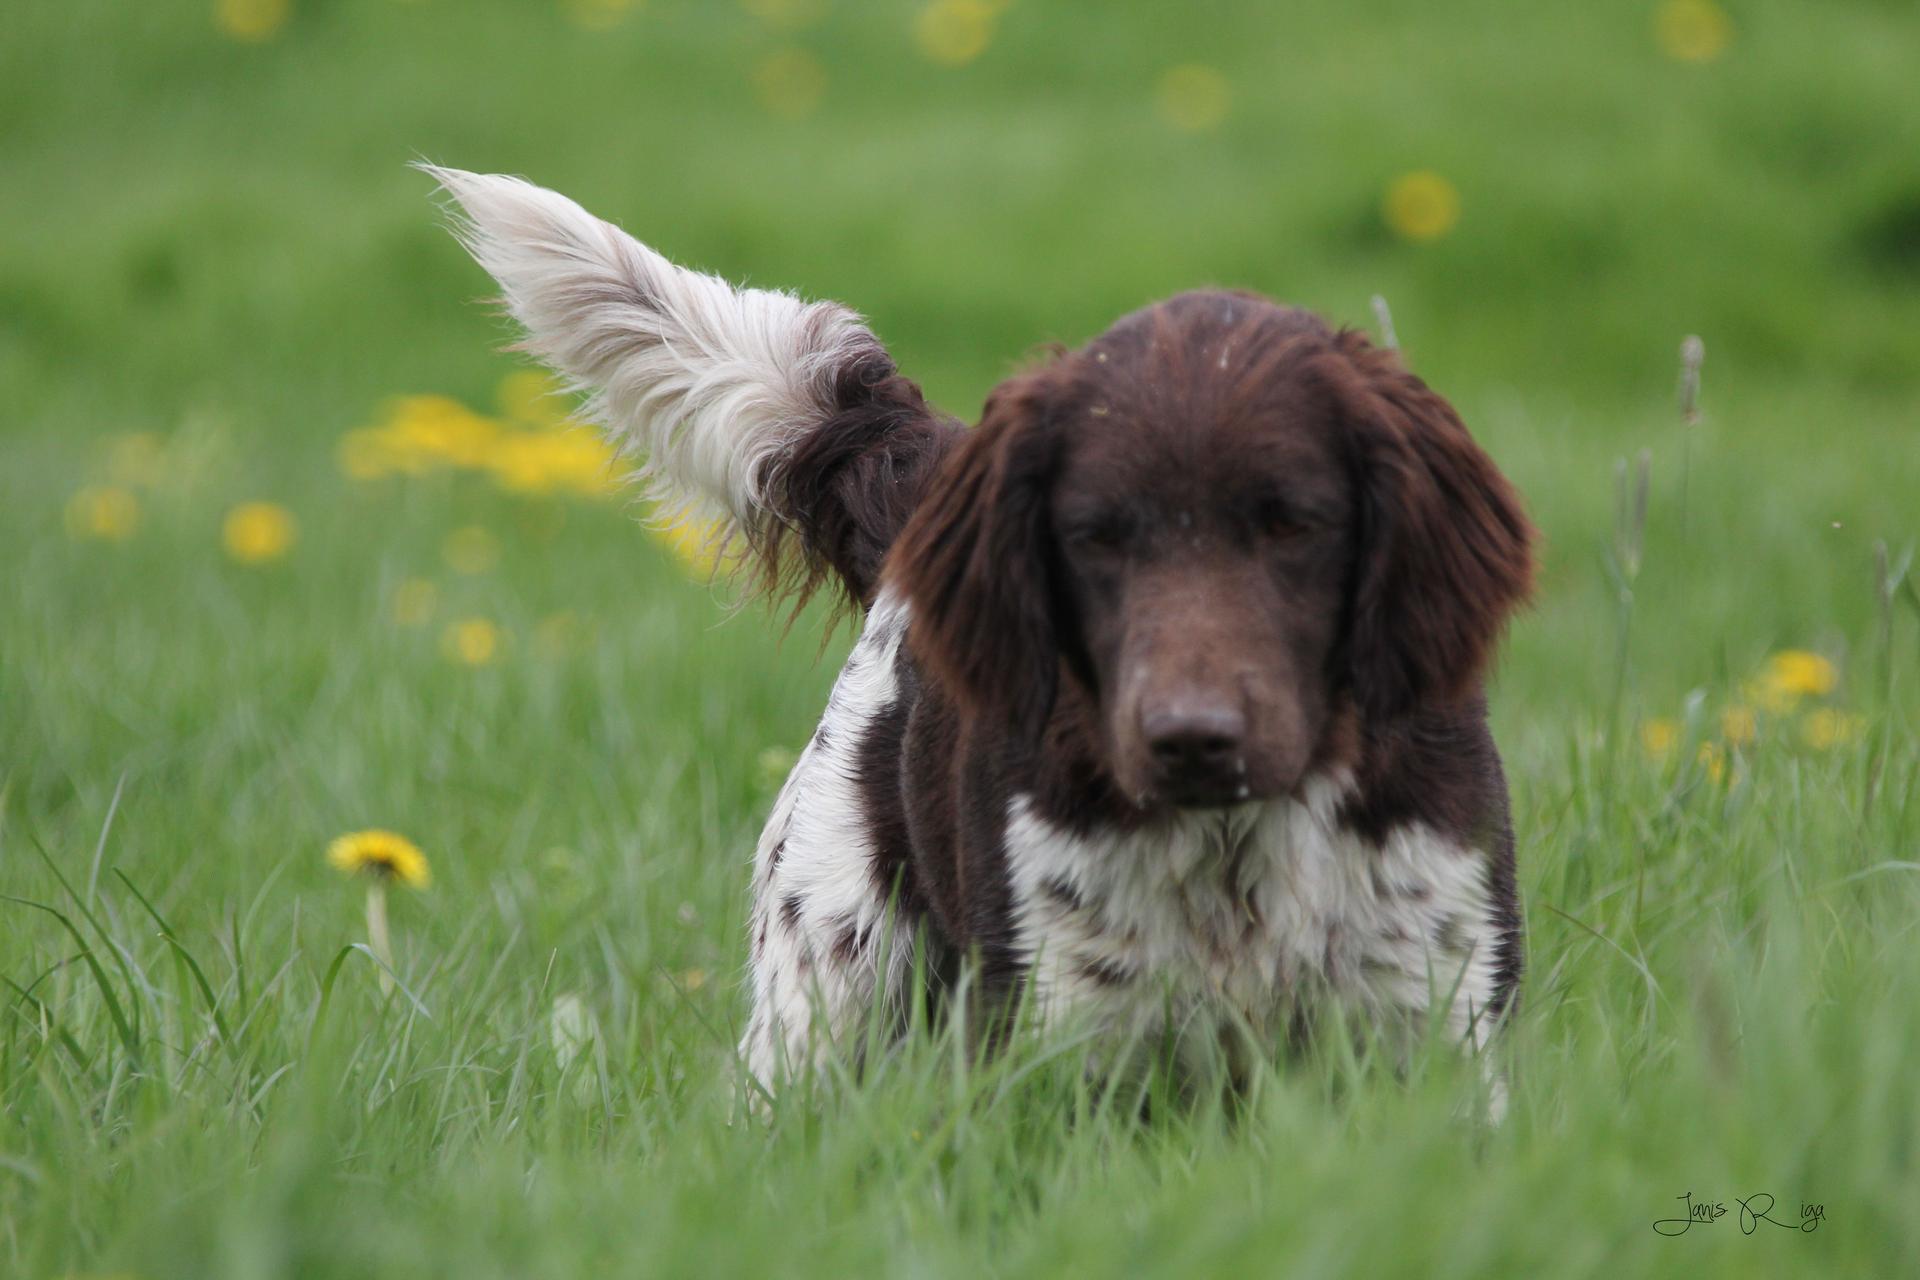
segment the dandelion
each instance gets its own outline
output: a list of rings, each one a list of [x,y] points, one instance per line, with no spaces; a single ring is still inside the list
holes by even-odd
[[[497,658],[501,645],[501,632],[490,620],[470,616],[451,623],[442,634],[442,649],[448,658],[463,665],[476,668],[491,664]]]
[[[1210,131],[1223,123],[1229,113],[1231,93],[1227,78],[1214,67],[1191,63],[1174,66],[1163,73],[1158,82],[1156,101],[1160,115],[1176,128],[1191,133]]]
[[[486,529],[476,524],[454,529],[443,541],[442,554],[447,565],[459,574],[478,575],[489,571],[497,564],[500,553],[499,541]]]
[[[1717,59],[1731,41],[1733,28],[1729,15],[1713,0],[1665,0],[1655,12],[1654,31],[1657,43],[1664,54],[1677,61],[1703,63]]]
[[[678,976],[678,985],[685,991],[689,993],[700,991],[706,984],[708,979],[707,971],[700,968],[691,968],[681,972]]]
[[[1783,714],[1793,709],[1807,696],[1824,697],[1837,687],[1837,670],[1829,660],[1817,654],[1802,650],[1785,650],[1771,656],[1757,679],[1748,683],[1743,692],[1769,712]]]
[[[769,113],[787,119],[800,119],[815,110],[824,96],[827,80],[826,70],[816,57],[802,49],[790,48],[770,53],[754,67],[751,78],[758,99]]]
[[[701,577],[711,577],[727,557],[719,523],[701,521],[681,515],[666,523],[653,526],[656,536],[668,545],[688,570]]]
[[[944,66],[959,67],[972,62],[983,53],[991,41],[998,18],[999,6],[979,0],[935,0],[920,11],[914,25],[914,40],[922,54],[930,60]]]
[[[496,391],[496,403],[504,417],[516,422],[544,428],[558,427],[568,418],[567,407],[561,384],[545,372],[537,369],[521,369],[508,374],[501,380]]]
[[[297,533],[297,522],[285,507],[270,502],[254,501],[235,506],[226,516],[222,528],[222,543],[228,555],[238,563],[250,565],[264,564],[282,558],[293,544]]]
[[[1419,170],[1402,175],[1391,183],[1385,195],[1382,210],[1385,223],[1397,235],[1412,242],[1423,243],[1438,240],[1453,230],[1460,216],[1460,199],[1458,191],[1447,178],[1431,170]]]
[[[1757,732],[1757,717],[1752,709],[1743,705],[1736,705],[1726,709],[1721,716],[1721,728],[1723,737],[1729,745],[1739,747],[1748,745],[1755,739]]]
[[[1680,737],[1680,728],[1677,722],[1668,718],[1654,718],[1643,723],[1640,732],[1643,747],[1648,755],[1657,760],[1663,760],[1670,756]]]
[[[427,860],[418,847],[404,837],[388,830],[372,829],[343,835],[330,843],[326,852],[327,862],[344,873],[364,875],[368,880],[367,918],[370,947],[383,966],[380,978],[383,996],[392,993],[394,963],[389,933],[386,899],[387,885],[394,880],[409,888],[424,890],[432,882]]]
[[[156,433],[143,431],[120,434],[112,438],[108,444],[106,474],[113,484],[125,487],[151,487],[159,482],[163,470],[164,448],[162,440]]]
[[[563,0],[562,7],[567,17],[575,26],[587,31],[608,31],[619,25],[636,6],[635,0]]]
[[[216,0],[214,7],[214,21],[217,28],[231,39],[245,43],[260,43],[271,39],[284,27],[291,15],[291,0]]]
[[[1802,738],[1808,746],[1816,750],[1827,750],[1853,742],[1865,731],[1865,718],[1859,714],[1821,707],[1806,716],[1801,725]]]
[[[391,604],[393,619],[399,625],[407,627],[421,627],[431,620],[438,603],[438,589],[432,581],[418,577],[407,579],[398,584],[393,593]]]
[[[141,508],[138,498],[124,486],[84,486],[72,496],[65,508],[65,522],[71,535],[113,542],[124,542],[133,536],[141,521]]]
[[[1727,758],[1725,750],[1716,743],[1702,743],[1696,755],[1696,759],[1713,782],[1719,783],[1725,780],[1727,769]]]

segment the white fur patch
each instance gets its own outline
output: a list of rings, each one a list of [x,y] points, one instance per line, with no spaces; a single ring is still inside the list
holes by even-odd
[[[857,753],[873,720],[898,696],[896,664],[908,613],[904,603],[883,592],[835,685],[819,728],[790,773],[761,836],[756,854],[750,923],[754,1006],[740,1052],[756,1079],[769,1089],[785,1071],[811,1064],[826,1047],[876,1008],[895,1002],[910,969],[907,940],[892,935],[886,890],[877,882],[869,824],[857,782]]]
[[[664,515],[724,520],[729,530],[754,526],[765,507],[764,485],[770,462],[833,412],[832,375],[850,356],[876,340],[855,314],[833,303],[806,303],[786,293],[736,288],[717,277],[683,269],[565,197],[516,178],[421,165],[460,205],[455,232],[473,257],[499,282],[510,314],[527,330],[527,348],[591,396],[584,411],[623,454],[639,459],[639,474]]]
[[[1009,814],[1008,855],[1021,942],[1031,959],[1035,1000],[1044,1018],[1079,1017],[1129,1035],[1157,1030],[1171,1016],[1177,1029],[1220,1028],[1229,1017],[1265,1034],[1284,1034],[1296,1012],[1328,998],[1349,1003],[1389,1026],[1411,1027],[1429,1008],[1444,1009],[1449,1032],[1477,1046],[1485,1036],[1498,959],[1498,934],[1486,881],[1487,858],[1419,825],[1402,826],[1377,850],[1335,820],[1350,781],[1326,777],[1310,784],[1303,800],[1246,805],[1215,813],[1183,813],[1133,835],[1077,838],[1036,817],[1026,796],[1015,798]]]

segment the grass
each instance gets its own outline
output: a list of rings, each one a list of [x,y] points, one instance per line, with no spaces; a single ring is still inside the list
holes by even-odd
[[[1919,1260],[1920,775],[1913,584],[1877,598],[1874,545],[1911,546],[1920,473],[1911,415],[1920,383],[1920,116],[1909,83],[1920,31],[1899,4],[1728,3],[1733,42],[1703,65],[1662,58],[1649,5],[1103,6],[1013,5],[977,61],[946,69],[916,51],[911,10],[844,2],[795,27],[734,7],[657,1],[596,32],[547,3],[301,3],[265,43],[223,39],[201,3],[12,5],[0,30],[0,826],[0,1274],[273,1277],[655,1273],[1911,1274]],[[1407,1079],[1334,1058],[1277,1066],[1240,1109],[1162,1107],[1144,1124],[1086,1090],[1069,1045],[1035,1043],[986,1068],[921,1035],[860,1082],[829,1078],[759,1122],[740,1119],[729,1045],[741,1020],[745,862],[785,751],[805,741],[846,638],[729,613],[615,502],[512,497],[466,474],[360,484],[340,474],[335,443],[395,393],[436,392],[484,408],[508,371],[480,278],[437,227],[414,156],[526,174],[572,193],[686,262],[853,302],[942,403],[966,414],[1035,342],[1081,339],[1152,296],[1204,281],[1250,285],[1361,324],[1382,292],[1414,365],[1449,395],[1528,497],[1548,539],[1541,600],[1515,630],[1493,694],[1516,803],[1532,970],[1508,1045],[1516,1084],[1508,1123],[1481,1134],[1455,1120],[1461,1082],[1442,1057]],[[437,883],[391,904],[401,992],[383,998],[355,888],[323,864],[329,838],[372,824],[403,830],[429,853]],[[1839,682],[1729,744],[1720,719],[1777,650],[1820,653]],[[126,470],[126,434],[154,433],[165,465],[136,470],[137,529],[118,543],[67,531],[71,495]],[[1460,191],[1460,224],[1434,243],[1405,243],[1381,224],[1382,192],[1412,169],[1436,169]],[[1155,111],[1159,75],[1185,61],[1217,67],[1233,96],[1217,129],[1185,134]],[[1613,463],[1649,449],[1651,482],[1630,606],[1613,572]],[[296,515],[298,541],[261,566],[222,555],[226,511],[264,498]],[[790,47],[815,59],[825,92],[794,120],[756,98],[754,68]],[[1738,1195],[1825,1206],[1818,1231],[1740,1233]],[[1704,421],[1686,429],[1672,403],[1680,338],[1705,337]],[[471,616],[499,629],[497,659],[472,668],[444,656],[441,629]],[[448,568],[447,535],[478,525],[501,547],[485,572]],[[1653,1233],[1687,1191],[1730,1214],[1677,1240]],[[1850,741],[1807,744],[1811,707],[1862,717]],[[424,626],[395,621],[395,591],[421,578],[437,592]],[[1655,758],[1641,730],[1668,719],[1674,744]]]

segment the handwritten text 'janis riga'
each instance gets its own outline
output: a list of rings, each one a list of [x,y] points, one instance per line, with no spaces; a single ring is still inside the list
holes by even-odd
[[[1776,1201],[1771,1194],[1762,1192],[1746,1197],[1735,1197],[1734,1201],[1739,1207],[1739,1226],[1743,1234],[1752,1235],[1762,1222],[1784,1229],[1809,1233],[1815,1231],[1825,1219],[1824,1204],[1801,1202],[1798,1222],[1783,1220],[1785,1209],[1780,1210],[1782,1217],[1775,1217]],[[1684,1234],[1696,1225],[1710,1226],[1728,1214],[1725,1201],[1694,1201],[1689,1191],[1680,1195],[1685,1210],[1682,1216],[1655,1221],[1652,1228],[1661,1235],[1674,1236]]]

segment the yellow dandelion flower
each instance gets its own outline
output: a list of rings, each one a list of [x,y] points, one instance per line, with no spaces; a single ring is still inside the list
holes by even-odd
[[[396,439],[382,428],[360,428],[344,433],[337,447],[336,457],[342,472],[355,480],[374,480],[406,469]]]
[[[456,572],[465,575],[478,575],[489,571],[495,567],[500,557],[500,545],[497,538],[482,526],[470,525],[455,529],[443,539],[442,554],[447,565]]]
[[[407,579],[398,584],[393,593],[391,605],[393,619],[399,625],[409,627],[424,626],[432,619],[438,604],[438,589],[432,581],[416,577]]]
[[[702,968],[691,968],[681,972],[678,976],[678,982],[682,989],[690,993],[699,991],[705,986],[708,979],[708,973]]]
[[[943,66],[961,67],[977,59],[991,43],[998,17],[999,6],[979,0],[935,0],[920,11],[914,25],[914,42],[926,58]]]
[[[1710,779],[1716,783],[1724,781],[1727,771],[1727,758],[1725,750],[1715,743],[1702,743],[1696,755],[1696,759],[1701,765]]]
[[[1226,77],[1214,67],[1198,64],[1181,64],[1168,69],[1159,79],[1156,95],[1156,102],[1160,115],[1177,129],[1194,133],[1210,131],[1223,123],[1230,111],[1231,89]]]
[[[386,426],[407,469],[418,472],[439,464],[478,469],[484,466],[503,432],[500,423],[476,413],[450,396],[410,396],[395,403]]]
[[[214,21],[217,28],[229,38],[246,43],[257,43],[270,40],[285,26],[291,16],[291,0],[216,0],[214,7]]]
[[[1671,754],[1680,737],[1680,727],[1676,721],[1668,718],[1654,718],[1643,723],[1640,730],[1641,742],[1646,753],[1655,759],[1664,760]]]
[[[1772,655],[1763,678],[1768,686],[1795,696],[1826,696],[1835,690],[1838,678],[1837,670],[1832,662],[1818,654],[1801,650],[1787,650]]]
[[[142,431],[117,435],[108,442],[106,473],[113,484],[125,487],[152,487],[163,479],[164,445],[158,433]]]
[[[567,420],[569,408],[560,383],[546,372],[536,369],[521,369],[506,375],[501,381],[496,391],[496,403],[503,416],[512,421],[542,428],[557,427]]]
[[[563,10],[570,21],[582,29],[592,31],[606,31],[618,26],[637,7],[636,0],[563,0]]]
[[[1453,230],[1460,216],[1460,199],[1458,191],[1447,178],[1432,170],[1419,170],[1402,175],[1391,183],[1384,199],[1382,210],[1385,223],[1396,235],[1413,242],[1422,243],[1438,240]]]
[[[470,667],[482,667],[490,664],[498,657],[502,644],[501,632],[495,624],[485,618],[469,617],[454,621],[443,631],[442,644],[444,654],[451,660]]]
[[[761,104],[770,114],[787,119],[800,119],[815,110],[824,96],[827,84],[827,73],[820,61],[809,52],[795,47],[771,52],[753,68],[751,78],[756,95]]]
[[[714,522],[704,522],[681,516],[668,523],[653,525],[653,532],[669,546],[687,569],[702,578],[712,576],[726,558],[725,544],[719,535],[720,526]]]
[[[1654,34],[1661,51],[1674,60],[1693,63],[1702,63],[1714,60],[1725,50],[1733,35],[1733,23],[1725,10],[1713,0],[1665,0],[1656,11],[1654,19]]]
[[[440,633],[440,647],[449,659],[464,666],[489,666],[498,655],[501,648],[501,635],[498,628],[484,618],[459,618]]]
[[[1723,713],[1721,719],[1722,734],[1728,744],[1737,747],[1746,746],[1755,739],[1757,732],[1757,718],[1753,710],[1745,706],[1738,705],[1727,708]]]
[[[268,563],[284,556],[293,544],[297,535],[297,524],[292,514],[284,507],[271,502],[255,501],[238,505],[228,512],[222,527],[222,543],[228,555],[239,563],[253,565]]]
[[[1817,750],[1827,750],[1856,741],[1865,730],[1866,722],[1862,715],[1823,707],[1806,715],[1801,725],[1802,736],[1807,745]]]
[[[139,499],[129,490],[116,485],[83,487],[72,496],[65,508],[65,523],[72,536],[114,542],[125,542],[137,531],[142,515]]]
[[[332,841],[326,851],[327,862],[345,873],[366,873],[383,881],[396,881],[411,888],[424,889],[432,883],[429,864],[420,849],[404,837],[388,830],[372,829],[346,834]]]

